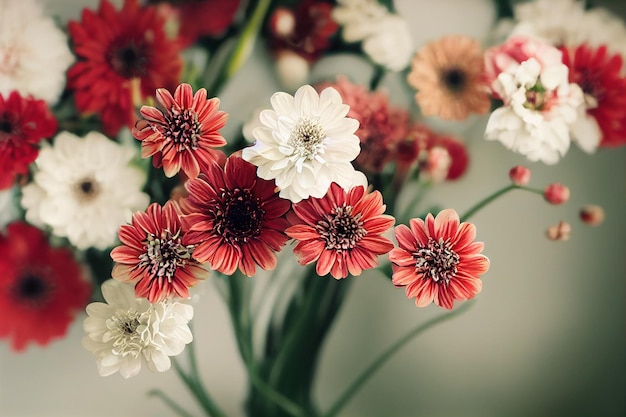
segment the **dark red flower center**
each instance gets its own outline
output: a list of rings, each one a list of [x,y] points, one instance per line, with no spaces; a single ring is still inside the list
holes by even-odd
[[[420,247],[412,254],[415,260],[415,264],[416,272],[422,275],[424,279],[430,278],[437,283],[446,284],[457,274],[457,267],[460,261],[460,257],[453,249],[452,245],[449,240],[440,239],[439,241],[430,238],[426,246]]]
[[[353,215],[352,212],[353,206],[345,205],[340,207],[336,207],[331,214],[326,213],[321,221],[317,221],[316,230],[326,244],[326,249],[338,251],[349,250],[355,247],[360,240],[367,234],[362,222],[360,213]]]
[[[184,246],[179,232],[173,234],[168,230],[162,230],[160,237],[149,233],[143,243],[146,250],[139,256],[140,266],[147,267],[153,278],[158,277],[165,277],[170,283],[174,277],[177,269],[184,266],[190,261],[193,250],[193,245]]]
[[[123,77],[128,79],[145,76],[147,72],[147,57],[145,53],[146,48],[142,42],[137,43],[133,41],[112,47],[109,53],[109,62],[114,70]]]
[[[164,136],[171,139],[182,148],[189,148],[193,150],[197,150],[198,144],[197,138],[201,133],[201,125],[198,120],[198,116],[196,112],[189,109],[179,110],[172,108],[166,118],[168,123],[165,127]]]
[[[453,92],[458,92],[463,91],[467,83],[467,76],[466,72],[459,68],[451,68],[443,71],[441,78],[448,89]]]
[[[2,134],[11,134],[13,131],[13,124],[9,120],[3,119],[4,120],[0,120],[0,137],[2,137]]]
[[[218,205],[214,225],[214,232],[224,237],[229,243],[240,244],[246,243],[251,239],[261,234],[262,228],[262,223],[265,212],[261,207],[260,199],[253,196],[250,190],[236,188],[232,190],[224,190],[222,194],[222,202]]]
[[[100,187],[98,183],[94,179],[90,178],[83,178],[74,185],[74,191],[76,195],[79,200],[85,202],[93,200],[99,195],[100,191]]]
[[[36,273],[32,272],[25,272],[14,284],[12,288],[12,294],[16,299],[30,307],[41,307],[49,298],[53,287],[49,281],[42,274]]]

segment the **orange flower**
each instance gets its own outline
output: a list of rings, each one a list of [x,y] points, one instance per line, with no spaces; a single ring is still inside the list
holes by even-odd
[[[457,35],[449,35],[441,38],[424,46],[416,55],[412,62],[412,69],[407,78],[409,83],[418,90],[415,99],[425,117],[435,115],[447,120],[463,120],[471,113],[485,114],[490,108],[490,99],[484,77],[484,62],[480,44],[468,37]]]

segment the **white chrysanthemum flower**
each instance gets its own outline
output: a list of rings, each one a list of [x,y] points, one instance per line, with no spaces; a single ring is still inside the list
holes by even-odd
[[[333,9],[332,18],[342,26],[342,36],[345,42],[362,42],[363,51],[377,64],[384,66],[393,71],[400,71],[408,66],[414,50],[411,36],[408,24],[405,19],[398,15],[390,13],[387,9],[376,0],[338,0],[339,5]]]
[[[578,46],[584,43],[594,47],[606,45],[610,52],[621,54],[626,60],[626,26],[622,20],[605,9],[601,8],[593,8],[585,11],[584,2],[576,0],[537,0],[532,2],[522,2],[517,4],[514,9],[514,14],[518,23],[512,31],[512,35],[521,35],[537,37],[541,38],[556,46]]]
[[[127,378],[134,376],[140,371],[143,361],[154,372],[163,372],[169,369],[171,365],[170,357],[180,354],[193,338],[188,324],[193,316],[193,306],[170,298],[152,305],[144,298],[135,298],[133,284],[116,281],[111,279],[102,283],[102,293],[107,303],[96,302],[89,304],[86,309],[88,316],[82,324],[87,335],[82,340],[83,346],[97,357],[97,365],[101,376],[107,376],[119,371],[122,377]]]
[[[351,163],[360,152],[360,142],[355,132],[360,124],[357,120],[345,117],[349,110],[349,106],[343,103],[340,95],[334,88],[328,87],[318,95],[313,87],[306,85],[297,90],[294,96],[283,92],[275,93],[271,99],[273,110],[263,110],[260,115],[260,120],[263,126],[253,129],[253,135],[256,141],[254,145],[243,149],[243,158],[258,167],[257,174],[261,179],[274,180],[282,198],[297,202],[310,196],[320,198],[325,195],[333,181],[346,189],[356,185],[366,185],[366,180],[363,174],[355,170]]]
[[[140,191],[146,179],[145,173],[129,164],[136,152],[132,145],[120,145],[98,132],[91,132],[84,138],[80,138],[68,132],[61,132],[56,136],[53,146],[44,146],[35,162],[36,168],[33,181],[23,188],[22,205],[25,209],[27,221],[38,226],[48,226],[52,228],[52,233],[61,237],[67,237],[72,244],[80,249],[91,247],[102,249],[112,246],[116,242],[118,228],[129,221],[133,212],[145,209],[149,203],[149,196]]]
[[[52,18],[44,15],[41,5],[34,0],[0,0],[0,94],[7,95],[11,90],[16,90],[23,95],[30,95],[43,100],[50,104],[56,103],[62,92],[66,82],[66,71],[73,62],[74,57],[69,48],[67,37],[55,24]]]
[[[0,191],[0,231],[5,229],[6,225],[15,220],[19,217],[19,212],[17,207],[15,203],[15,187]]]
[[[568,71],[566,66],[560,64],[542,68],[537,60],[533,58],[502,72],[494,82],[493,89],[504,99],[504,105],[493,112],[490,117],[485,132],[485,138],[489,140],[500,140],[508,149],[526,156],[530,161],[541,161],[547,164],[555,164],[568,150],[571,142],[570,131],[579,116],[584,105],[583,93],[579,86],[568,82]]]

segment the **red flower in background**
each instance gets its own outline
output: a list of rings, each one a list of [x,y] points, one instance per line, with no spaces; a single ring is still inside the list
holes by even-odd
[[[208,276],[208,271],[192,258],[193,245],[187,245],[182,242],[184,234],[181,227],[181,223],[174,202],[169,201],[162,207],[156,203],[151,204],[144,212],[134,212],[131,225],[122,225],[119,230],[119,237],[122,244],[111,251],[111,257],[116,262],[111,276],[116,280],[135,283],[135,294],[137,298],[146,298],[152,303],[159,302],[172,295],[184,298],[189,298],[189,288]]]
[[[584,44],[572,49],[562,48],[563,56],[563,62],[569,69],[569,81],[578,84],[586,95],[587,103],[587,114],[595,119],[602,133],[602,137],[599,146],[606,147],[626,145],[626,77],[621,75],[623,62],[622,57],[618,54],[611,55],[605,46],[594,48]]]
[[[289,238],[283,232],[289,225],[284,216],[290,209],[290,201],[278,197],[274,182],[257,178],[256,167],[238,156],[232,156],[227,159],[224,168],[214,163],[204,175],[186,182],[185,186],[189,194],[187,198],[180,199],[180,204],[183,214],[181,220],[185,234],[183,242],[187,245],[196,245],[192,256],[200,262],[209,262],[212,269],[231,276],[238,267],[247,277],[255,274],[257,265],[266,270],[273,269],[276,265],[276,257],[274,252],[278,252]]]
[[[349,274],[356,276],[364,270],[378,266],[378,256],[389,252],[393,247],[392,241],[380,236],[393,226],[395,219],[391,216],[383,214],[385,209],[380,192],[366,193],[364,186],[353,187],[349,192],[333,182],[328,192],[323,198],[309,198],[294,205],[293,210],[302,223],[289,227],[285,233],[289,236],[299,241],[294,250],[301,265],[307,265],[316,261],[316,272],[320,277],[329,273],[336,279],[346,278]]]
[[[75,52],[80,60],[68,71],[68,88],[75,91],[76,106],[81,113],[97,113],[102,121],[104,133],[115,137],[123,126],[132,127],[136,119],[134,107],[136,103],[153,94],[156,89],[162,87],[173,91],[178,84],[183,62],[179,54],[181,47],[176,40],[168,39],[164,30],[165,20],[158,15],[154,7],[141,7],[138,0],[126,0],[121,10],[117,12],[108,0],[102,0],[97,13],[88,9],[83,10],[81,22],[70,22],[68,26]]]
[[[277,7],[272,14],[269,21],[270,37],[270,47],[276,52],[290,50],[301,56],[309,62],[314,62],[320,58],[324,51],[330,47],[330,38],[337,32],[339,25],[332,19],[331,14],[334,6],[329,2],[317,0],[306,0],[299,2],[295,11],[285,7]]]
[[[10,188],[13,184],[16,176],[27,174],[29,165],[37,158],[39,151],[39,143],[42,139],[50,137],[54,134],[57,128],[57,121],[43,100],[22,97],[18,92],[14,91],[6,98],[0,95],[0,189]]]
[[[219,152],[212,148],[225,145],[226,141],[218,131],[226,124],[229,114],[218,110],[220,102],[218,98],[207,99],[207,91],[202,88],[193,94],[192,87],[188,84],[182,84],[175,89],[174,97],[165,89],[157,89],[156,96],[164,111],[148,106],[143,106],[140,111],[145,120],[139,120],[133,130],[133,134],[137,139],[142,141],[142,158],[152,157],[153,165],[158,168],[163,167],[167,177],[175,176],[181,169],[188,178],[195,178],[199,175],[200,171],[205,172],[210,164],[220,159]]]
[[[406,287],[406,295],[410,298],[416,297],[416,306],[423,307],[433,302],[438,305],[447,309],[452,309],[454,300],[470,300],[482,290],[482,283],[480,276],[489,270],[489,259],[481,253],[485,244],[481,242],[474,242],[477,230],[473,224],[460,222],[458,214],[452,209],[442,210],[436,217],[429,213],[424,221],[418,218],[410,220],[410,228],[404,225],[397,226],[394,231],[399,245],[389,253],[389,258],[392,263],[393,272],[392,283],[399,287]]]
[[[6,235],[0,236],[0,321],[0,338],[10,338],[12,348],[17,351],[23,350],[31,342],[46,346],[52,339],[64,336],[76,313],[82,309],[89,300],[91,292],[90,284],[84,279],[81,267],[74,259],[70,250],[65,248],[54,248],[50,246],[44,233],[36,228],[21,222],[16,222],[7,226]]]

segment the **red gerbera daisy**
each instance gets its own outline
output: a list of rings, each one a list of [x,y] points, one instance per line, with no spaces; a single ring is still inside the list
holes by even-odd
[[[218,98],[207,99],[207,91],[203,88],[199,89],[194,96],[192,88],[189,84],[182,84],[177,87],[173,97],[167,89],[159,88],[156,92],[156,96],[164,111],[148,106],[143,106],[140,113],[146,120],[139,120],[133,130],[133,134],[137,139],[142,141],[142,158],[153,157],[153,165],[158,168],[163,167],[166,175],[171,177],[178,173],[180,169],[190,178],[196,178],[201,171],[206,171],[211,163],[219,159],[219,153],[212,148],[225,145],[226,141],[218,131],[226,124],[229,114],[218,110],[220,102]]]
[[[299,241],[293,251],[298,255],[301,266],[316,262],[316,271],[318,275],[323,276],[329,273],[336,279],[346,278],[349,274],[354,276],[360,275],[363,270],[372,268],[378,265],[377,257],[390,251],[393,247],[392,241],[380,236],[393,226],[395,219],[391,216],[383,214],[385,209],[380,192],[366,193],[364,186],[358,186],[346,191],[334,182],[324,198],[311,198],[302,201],[294,206],[294,211],[303,224],[291,226],[286,231],[287,235]]]
[[[283,232],[288,225],[285,215],[290,210],[290,201],[278,197],[274,181],[263,180],[256,176],[256,167],[238,156],[232,156],[227,159],[224,167],[214,164],[198,178],[187,181],[185,186],[190,196],[179,201],[184,214],[181,218],[185,232],[184,243],[196,246],[192,256],[200,262],[209,262],[212,269],[231,276],[238,267],[247,277],[255,274],[257,264],[263,269],[273,269],[276,264],[275,252],[279,251],[288,239]]]
[[[152,303],[159,302],[172,295],[184,298],[189,297],[188,288],[193,286],[208,275],[207,271],[191,257],[195,246],[183,243],[184,234],[181,228],[181,223],[174,202],[168,200],[163,207],[156,203],[151,204],[144,212],[137,212],[133,215],[131,224],[121,226],[118,235],[123,245],[115,248],[111,251],[111,257],[116,263],[112,272],[112,277],[120,281],[135,283],[135,293],[137,298],[146,298]]]
[[[602,137],[599,146],[604,147],[614,147],[626,144],[626,78],[621,75],[623,62],[622,57],[618,54],[611,55],[605,46],[594,48],[583,44],[572,50],[563,47],[563,62],[569,69],[569,81],[580,85],[587,98],[587,113],[595,119],[602,133]]]
[[[84,307],[89,300],[91,289],[89,283],[84,279],[81,267],[74,259],[70,250],[63,248],[54,248],[49,245],[44,232],[21,221],[7,225],[6,235],[0,236],[0,315],[0,338],[10,338],[13,350],[21,351],[31,342],[46,346],[52,339],[64,336],[77,311]]]
[[[183,61],[179,55],[180,47],[177,41],[168,39],[164,30],[165,21],[153,7],[141,7],[138,0],[125,0],[123,8],[117,12],[108,0],[102,0],[97,13],[87,9],[83,10],[81,22],[70,22],[68,26],[75,52],[80,60],[68,71],[68,87],[74,90],[77,109],[84,113],[97,113],[101,118],[104,132],[111,136],[116,136],[122,126],[132,127],[136,119],[134,105],[138,101],[152,95],[157,88],[164,87],[173,90],[178,83]]]
[[[43,100],[22,97],[18,92],[12,91],[6,99],[0,93],[0,167],[0,189],[11,188],[16,175],[27,173],[29,164],[35,160],[39,152],[38,144],[41,139],[51,137],[57,129],[57,121]]]
[[[447,309],[452,309],[454,300],[470,300],[481,291],[483,285],[479,277],[489,269],[489,259],[481,253],[484,247],[483,242],[474,242],[476,231],[475,225],[465,222],[461,224],[458,214],[452,208],[441,211],[436,217],[429,213],[424,221],[418,218],[410,220],[410,228],[404,225],[396,226],[395,233],[399,247],[393,249],[389,254],[393,270],[392,282],[399,287],[406,287],[406,293],[409,298],[415,297],[417,307],[424,307],[432,302]]]

